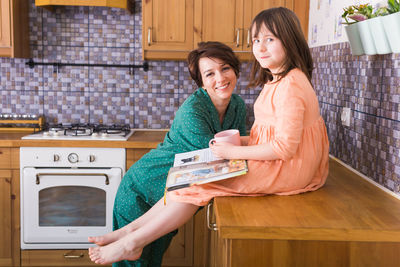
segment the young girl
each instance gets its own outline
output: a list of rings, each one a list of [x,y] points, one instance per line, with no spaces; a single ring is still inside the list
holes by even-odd
[[[241,137],[242,146],[236,146],[225,143],[218,143],[211,146],[213,153],[220,157],[230,159],[239,158],[248,160],[249,174],[229,179],[174,191],[167,194],[166,207],[161,199],[154,207],[141,217],[125,227],[106,236],[108,245],[88,249],[91,260],[97,263],[104,264],[123,259],[135,259],[139,257],[144,246],[161,236],[176,229],[190,219],[200,206],[207,204],[214,196],[254,196],[270,194],[278,194],[287,195],[316,190],[323,185],[328,174],[328,155],[329,145],[325,125],[319,113],[318,100],[310,83],[312,70],[312,60],[307,43],[302,33],[299,21],[293,12],[285,8],[273,8],[261,12],[254,19],[251,26],[253,49],[255,60],[251,74],[250,86],[264,86],[254,105],[255,121],[249,137]]]

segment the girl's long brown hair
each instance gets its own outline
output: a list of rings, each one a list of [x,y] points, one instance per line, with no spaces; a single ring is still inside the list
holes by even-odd
[[[285,76],[289,71],[295,68],[299,68],[308,78],[311,82],[313,66],[312,56],[306,40],[301,29],[300,23],[294,12],[284,7],[278,7],[265,10],[259,13],[253,20],[250,28],[252,33],[253,38],[259,35],[260,30],[263,25],[276,37],[282,42],[286,55],[286,60],[283,65],[282,72],[275,74],[279,76],[278,80]],[[258,61],[254,58],[250,76],[250,82],[248,87],[253,87],[262,86],[269,81],[273,80],[272,72],[268,69],[262,68]]]

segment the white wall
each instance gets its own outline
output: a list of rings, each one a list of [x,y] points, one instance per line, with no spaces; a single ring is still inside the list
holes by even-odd
[[[342,20],[341,16],[343,12],[343,8],[353,4],[364,4],[368,3],[374,6],[387,6],[387,0],[310,0],[310,6],[309,21],[308,34],[309,46],[314,47],[347,41],[347,37],[344,30],[344,25],[340,24]]]

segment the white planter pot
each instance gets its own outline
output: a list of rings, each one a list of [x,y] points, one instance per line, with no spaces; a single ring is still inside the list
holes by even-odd
[[[399,12],[388,15],[382,17],[382,21],[383,27],[386,33],[387,38],[390,46],[393,53],[400,53],[400,12]]]
[[[364,51],[365,54],[369,55],[373,55],[377,54],[377,53],[372,35],[370,29],[369,25],[368,20],[364,20],[366,21],[357,22],[359,31],[360,37]]]
[[[391,48],[387,39],[387,38],[382,22],[382,17],[378,17],[370,19],[369,18],[366,22],[369,24],[369,28],[373,39],[377,54],[387,54],[392,52]]]
[[[354,55],[363,55],[364,53],[364,51],[360,37],[360,36],[358,28],[358,23],[354,23],[346,26],[345,29],[347,35],[351,50],[351,53]]]

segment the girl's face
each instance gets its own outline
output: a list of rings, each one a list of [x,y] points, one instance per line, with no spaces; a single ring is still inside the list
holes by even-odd
[[[279,73],[286,59],[286,53],[281,40],[274,36],[267,28],[263,23],[258,34],[258,35],[253,37],[253,53],[257,61],[258,61],[262,68],[267,68],[273,73]],[[255,26],[251,31],[254,31]]]
[[[202,77],[203,84],[203,88],[207,90],[207,92],[213,102],[223,100],[229,100],[233,92],[236,85],[237,79],[236,75],[232,67],[221,60],[216,58],[210,58],[204,57],[199,60],[199,67]]]

